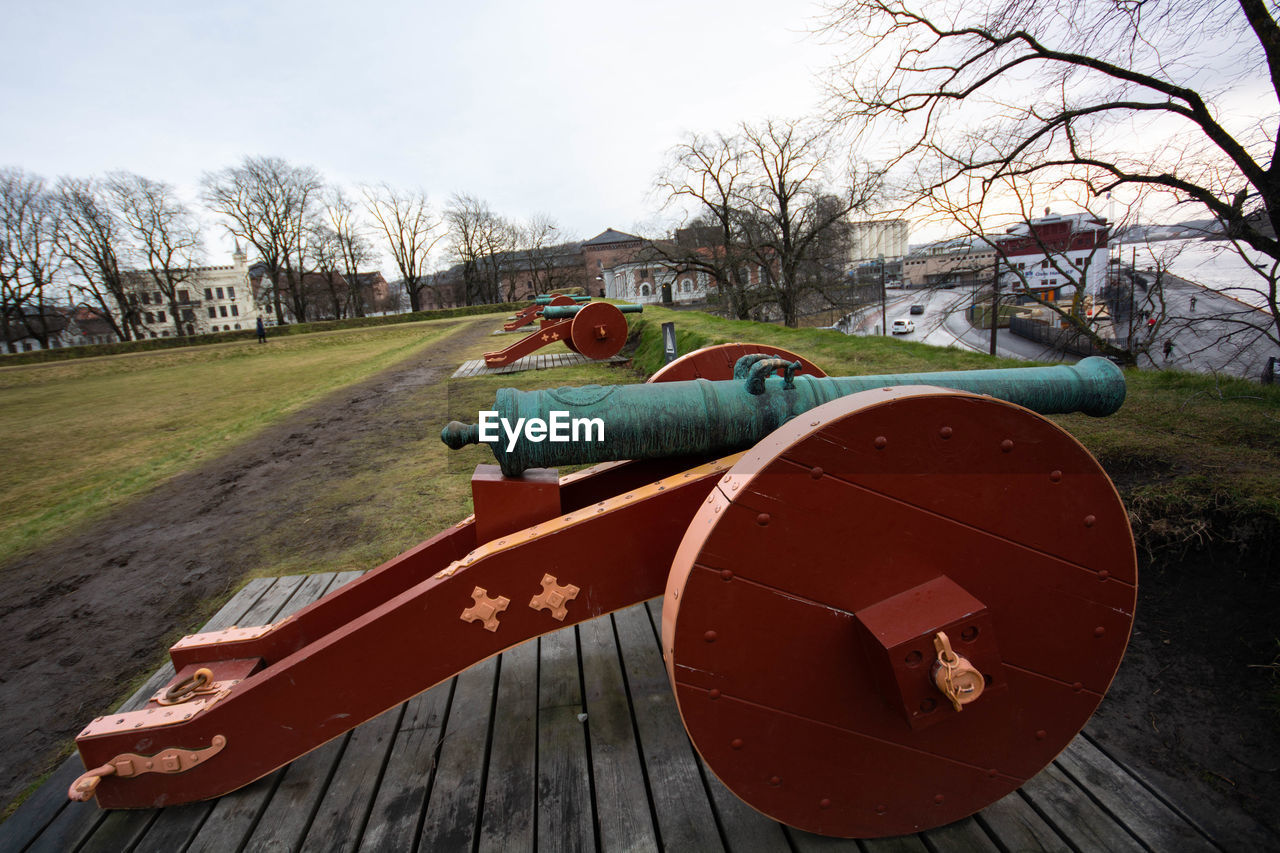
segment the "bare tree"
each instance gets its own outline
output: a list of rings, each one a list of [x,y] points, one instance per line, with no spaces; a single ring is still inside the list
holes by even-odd
[[[484,201],[467,194],[453,194],[445,211],[452,254],[462,266],[466,304],[497,303],[501,298],[501,276],[509,262],[502,256],[514,249],[515,231],[506,220],[494,213]]]
[[[307,259],[311,268],[310,274],[303,277],[304,289],[311,290],[310,284],[318,278],[323,284],[324,291],[321,299],[310,303],[308,314],[314,318],[323,318],[327,314],[334,319],[343,319],[348,301],[349,283],[343,276],[340,270],[342,263],[342,250],[337,232],[326,223],[316,222],[311,224],[307,241]],[[309,296],[319,295],[308,293]],[[321,308],[326,301],[326,306]]]
[[[902,139],[889,161],[909,173],[915,201],[967,193],[987,198],[992,209],[1010,185],[1076,189],[1096,199],[1110,192],[1149,206],[1191,205],[1207,211],[1237,245],[1251,251],[1265,269],[1280,259],[1275,227],[1280,219],[1280,190],[1275,155],[1280,133],[1280,33],[1272,6],[1260,0],[1133,2],[1067,0],[1027,3],[1016,0],[848,0],[832,6],[826,30],[850,47],[835,76],[832,117],[867,140]],[[1273,279],[1262,271],[1270,316],[1252,329],[1280,345],[1280,318]],[[1249,93],[1251,103],[1225,105],[1229,93]]]
[[[385,238],[387,246],[399,271],[413,311],[422,310],[421,293],[427,282],[426,268],[432,251],[444,234],[442,223],[432,212],[426,193],[420,190],[402,191],[383,183],[380,187],[364,189],[366,208]]]
[[[178,199],[172,185],[127,172],[109,174],[105,183],[106,191],[117,211],[132,248],[131,252],[150,282],[162,295],[170,311],[170,318],[178,337],[194,332],[193,308],[183,308],[191,299],[183,299],[184,285],[191,280],[204,252],[197,219],[186,205]]]
[[[664,267],[677,276],[683,272],[702,272],[716,283],[727,300],[732,317],[749,320],[753,302],[747,274],[747,264],[755,255],[742,238],[742,194],[749,180],[745,170],[742,139],[721,134],[707,135],[692,134],[669,151],[667,164],[656,180],[656,187],[667,205],[691,203],[694,209],[690,234],[713,233],[713,239],[678,240],[669,245],[655,244],[654,249]]]
[[[674,247],[655,244],[652,250],[662,256],[662,264],[671,272],[697,271],[709,274],[726,293],[733,316],[746,319],[758,304],[775,304],[786,326],[797,326],[804,294],[840,283],[847,255],[848,213],[867,206],[878,187],[876,173],[848,167],[846,187],[837,188],[830,172],[834,158],[829,135],[822,129],[804,122],[770,120],[758,125],[742,124],[735,135],[692,136],[671,151],[668,164],[656,184],[669,203],[693,202],[698,223],[715,228],[718,245],[708,247],[677,240]]]
[[[368,238],[365,225],[359,219],[354,202],[344,194],[340,188],[335,188],[326,195],[324,201],[325,215],[332,230],[341,269],[347,284],[347,301],[353,316],[364,317],[367,309],[364,289],[360,270],[376,260],[376,253]]]
[[[57,244],[57,234],[60,226],[58,209],[47,191],[44,179],[17,168],[0,168],[0,226],[3,230],[0,245],[0,320],[9,352],[17,352],[10,332],[16,327],[39,340],[42,347],[48,348],[50,330],[48,320],[50,290],[62,260]]]
[[[282,295],[289,297],[297,322],[306,320],[306,297],[302,284],[306,267],[305,256],[308,225],[323,184],[320,174],[313,168],[293,166],[279,157],[246,157],[240,165],[205,174],[202,179],[204,202],[216,213],[222,215],[224,225],[230,233],[254,246],[271,282],[270,296],[278,323],[284,324],[285,316]]]
[[[54,198],[60,211],[61,225],[58,235],[61,252],[76,272],[69,282],[72,291],[91,304],[110,326],[117,337],[126,341],[140,336],[141,317],[134,294],[131,300],[121,265],[121,256],[127,253],[123,224],[98,179],[60,178],[54,189]]]
[[[545,214],[537,214],[518,230],[517,241],[521,260],[527,269],[534,294],[544,294],[553,290],[580,287],[586,288],[585,273],[581,263],[577,245],[564,240],[556,220]],[[511,276],[507,301],[514,301],[515,276]]]

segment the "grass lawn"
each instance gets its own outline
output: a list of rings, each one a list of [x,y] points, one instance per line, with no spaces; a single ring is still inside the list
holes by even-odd
[[[0,368],[0,433],[9,459],[0,471],[0,563],[90,519],[166,479],[228,449],[268,425],[337,388],[359,381],[460,328],[455,322],[428,322],[271,339],[267,346],[249,342],[23,366]]]

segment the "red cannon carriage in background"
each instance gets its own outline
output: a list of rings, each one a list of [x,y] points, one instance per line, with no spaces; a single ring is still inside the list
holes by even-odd
[[[1123,401],[1123,375],[1105,360],[1087,359],[1076,366],[877,377],[825,378],[818,367],[774,348],[731,345],[685,356],[648,385],[500,392],[495,408],[505,416],[567,415],[604,424],[605,441],[554,446],[550,442],[493,443],[499,466],[480,465],[471,481],[476,514],[279,623],[184,638],[170,650],[178,674],[143,710],[97,718],[76,739],[87,770],[70,794],[109,807],[148,807],[213,797],[242,786],[474,663],[536,636],[663,594],[662,649],[680,713],[695,746],[716,776],[751,806],[789,825],[835,836],[872,837],[907,833],[957,820],[1004,796],[1042,769],[1071,741],[1101,700],[1125,650],[1136,596],[1136,561],[1127,516],[1108,477],[1077,441],[1034,410],[1107,414]],[[551,460],[618,458],[562,478],[540,466]],[[481,429],[451,423],[441,435],[451,447],[486,439]]]
[[[555,295],[541,295],[536,297],[534,302],[524,308],[503,325],[504,331],[513,331],[531,323],[542,316],[543,309],[550,305],[576,305],[590,302],[591,296],[570,296],[562,294]]]
[[[642,312],[642,305],[616,305],[599,301],[582,305],[573,303],[573,298],[558,296],[542,308],[540,328],[502,350],[484,353],[486,367],[505,366],[543,347],[561,340],[572,350],[592,359],[607,359],[618,353],[626,342],[628,327],[624,314]]]

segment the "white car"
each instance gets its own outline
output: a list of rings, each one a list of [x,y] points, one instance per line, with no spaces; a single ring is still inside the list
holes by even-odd
[[[909,334],[915,332],[915,327],[914,322],[908,319],[896,319],[892,322],[891,331],[893,335],[902,334]]]

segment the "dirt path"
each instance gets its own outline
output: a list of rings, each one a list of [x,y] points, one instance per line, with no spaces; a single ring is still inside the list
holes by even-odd
[[[420,424],[408,431],[403,423],[405,406],[450,375],[466,350],[487,335],[492,322],[464,321],[455,333],[363,383],[337,392],[197,470],[173,480],[84,530],[0,568],[0,754],[5,756],[0,804],[7,804],[53,762],[87,720],[114,706],[131,682],[150,673],[171,641],[199,624],[244,578],[253,543],[237,539],[236,531],[297,522],[290,514],[316,487],[360,463],[342,450],[354,440],[393,443],[420,436]],[[327,534],[341,535],[342,517],[322,519]]]

